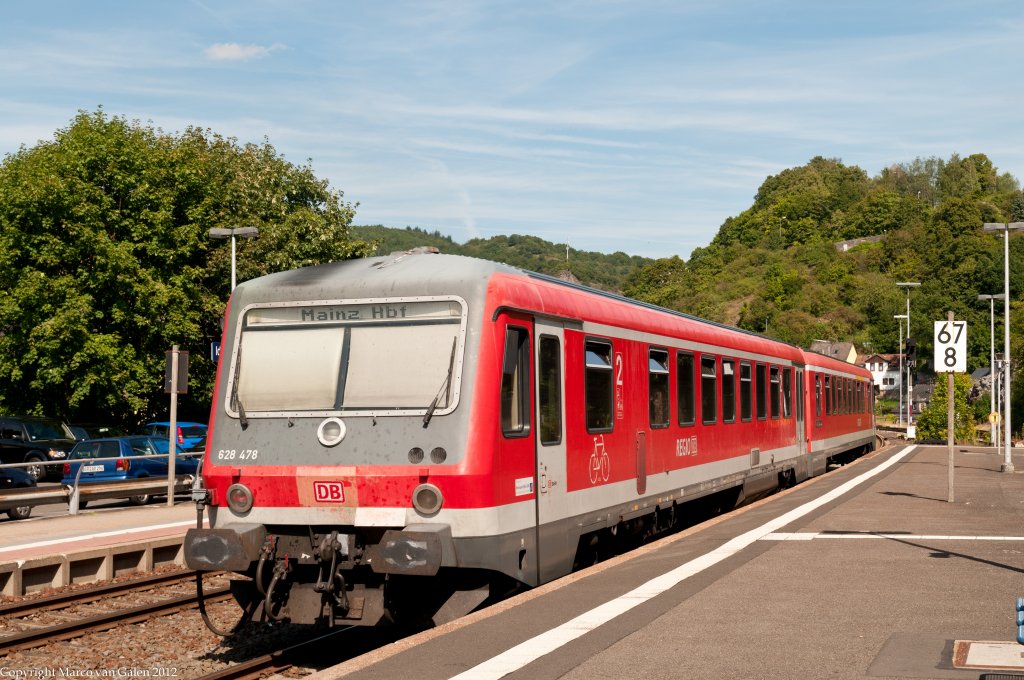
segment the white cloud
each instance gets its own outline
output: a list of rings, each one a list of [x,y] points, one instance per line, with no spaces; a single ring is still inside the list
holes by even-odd
[[[271,52],[287,48],[282,43],[276,43],[270,46],[254,45],[243,45],[236,43],[218,43],[207,48],[204,53],[207,59],[215,61],[244,61],[268,56]]]

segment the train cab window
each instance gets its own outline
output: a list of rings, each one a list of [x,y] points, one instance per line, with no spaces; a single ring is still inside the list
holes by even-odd
[[[724,423],[734,423],[736,420],[736,383],[735,360],[722,358],[722,382],[721,386],[722,398],[722,419]]]
[[[659,349],[650,349],[648,362],[649,406],[649,420],[651,428],[664,428],[670,425],[669,401],[669,355],[667,350]]]
[[[548,335],[541,335],[539,341],[538,364],[538,376],[539,380],[538,391],[538,423],[541,445],[559,445],[562,436],[561,413],[561,351],[559,338]]]
[[[693,354],[688,352],[678,352],[676,360],[677,366],[677,417],[679,426],[695,425],[696,404],[695,359]]]
[[[585,344],[585,400],[586,422],[588,432],[608,432],[612,430],[613,416],[613,384],[612,345],[607,341],[588,340]]]
[[[832,415],[832,404],[835,403],[835,393],[832,389],[832,376],[826,374],[825,379],[825,415],[829,416]]]
[[[771,405],[771,418],[778,419],[781,414],[781,395],[780,368],[777,366],[770,366],[770,383]]]
[[[756,365],[757,415],[758,420],[763,420],[767,418],[768,402],[768,386],[766,365],[759,363]]]
[[[701,355],[701,400],[702,422],[706,424],[716,423],[717,418],[717,388],[717,360],[715,356]]]
[[[399,414],[403,412],[417,412],[434,416],[449,414],[458,402],[461,377],[459,347],[464,336],[465,308],[460,302],[433,300],[374,306],[385,318],[370,317],[372,305],[354,305],[346,308],[312,302],[301,306],[279,303],[249,307],[240,321],[240,337],[231,358],[230,391],[224,407],[231,416],[245,418],[275,417],[281,414],[318,417],[325,412],[350,415]]]
[[[752,368],[750,362],[743,361],[740,365],[740,416],[742,421],[746,422],[752,420],[752,415],[753,407]]]
[[[784,418],[790,418],[792,406],[792,368],[784,368],[782,375],[782,414]]]
[[[816,416],[819,417],[822,415],[822,392],[821,375],[815,375],[814,378],[815,400],[816,410]]]
[[[522,437],[529,435],[530,409],[529,371],[530,363],[529,335],[527,329],[509,326],[506,330],[506,336],[501,385],[501,423],[503,434],[507,437]]]

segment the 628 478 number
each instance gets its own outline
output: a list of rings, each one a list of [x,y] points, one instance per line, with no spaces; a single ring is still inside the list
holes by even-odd
[[[219,461],[248,460],[255,460],[258,456],[258,450],[254,449],[243,449],[239,450],[233,449],[222,449],[217,451],[216,458]]]

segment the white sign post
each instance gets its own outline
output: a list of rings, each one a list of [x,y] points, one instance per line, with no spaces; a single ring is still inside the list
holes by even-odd
[[[936,373],[947,372],[947,436],[948,458],[948,502],[952,503],[954,499],[954,456],[953,452],[954,440],[954,373],[966,371],[967,337],[967,325],[965,321],[954,321],[953,312],[949,310],[946,321],[938,321],[934,323],[934,365]]]

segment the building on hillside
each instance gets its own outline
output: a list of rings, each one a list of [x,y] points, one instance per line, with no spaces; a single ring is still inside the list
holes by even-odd
[[[888,397],[890,392],[894,398],[899,398],[900,379],[901,354],[876,354],[859,355],[855,363],[871,372],[876,389],[876,395]]]
[[[855,363],[858,355],[852,343],[846,342],[831,342],[823,340],[815,340],[811,342],[810,351],[816,352],[851,364]]]

